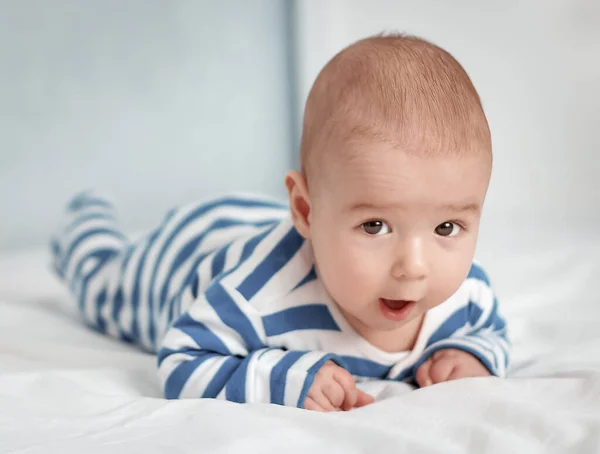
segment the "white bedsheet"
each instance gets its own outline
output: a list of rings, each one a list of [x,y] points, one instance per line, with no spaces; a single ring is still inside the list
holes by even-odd
[[[210,400],[167,401],[160,398],[154,357],[95,333],[81,325],[63,290],[47,271],[45,251],[26,251],[0,256],[0,453],[193,453],[291,453],[324,452],[333,453],[466,452],[471,453],[600,452],[600,301],[596,291],[600,278],[600,245],[593,232],[573,232],[563,236],[518,235],[506,239],[511,248],[484,247],[479,257],[491,271],[515,346],[515,365],[509,379],[467,379],[415,391],[400,383],[368,383],[362,387],[376,395],[379,401],[369,407],[345,413],[322,414],[268,405],[242,405]]]

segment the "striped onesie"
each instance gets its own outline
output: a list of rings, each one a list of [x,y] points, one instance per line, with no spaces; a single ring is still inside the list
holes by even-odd
[[[157,354],[159,378],[166,398],[215,398],[238,402],[261,402],[303,407],[305,397],[319,368],[328,360],[334,361],[358,379],[384,379],[412,382],[419,366],[435,351],[445,348],[457,348],[473,354],[496,376],[504,376],[507,368],[509,347],[503,321],[486,273],[474,262],[467,278],[453,296],[427,313],[413,350],[396,353],[383,352],[360,337],[343,317],[316,273],[310,244],[294,229],[287,206],[267,199],[247,196],[230,197],[199,204],[191,204],[172,210],[158,227],[137,242],[129,242],[119,228],[112,205],[97,195],[82,193],[68,204],[66,220],[51,242],[55,269],[72,293],[86,322],[99,331],[138,345]]]

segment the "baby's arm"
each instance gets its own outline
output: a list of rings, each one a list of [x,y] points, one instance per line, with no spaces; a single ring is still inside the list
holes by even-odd
[[[317,352],[289,351],[264,346],[266,339],[260,315],[244,298],[238,291],[217,280],[213,282],[204,294],[198,296],[188,311],[180,317],[166,335],[158,355],[159,373],[166,398],[215,398],[238,402],[251,402],[270,403],[302,407],[316,374],[328,360],[333,359],[333,355]]]
[[[506,333],[505,321],[498,312],[498,303],[486,274],[479,266],[474,265],[469,276],[471,288],[469,303],[450,317],[446,323],[446,329],[434,334],[419,361],[415,366],[415,379],[420,386],[461,378],[493,375],[504,378],[507,369],[510,346]],[[449,334],[448,329],[454,331]]]

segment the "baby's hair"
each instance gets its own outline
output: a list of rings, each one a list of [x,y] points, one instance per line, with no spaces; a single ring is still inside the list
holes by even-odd
[[[329,153],[332,143],[341,144],[354,139],[387,142],[407,152],[429,155],[450,154],[462,155],[475,152],[491,154],[491,139],[488,125],[478,94],[465,70],[448,52],[425,40],[414,36],[394,33],[378,35],[361,40],[344,49],[328,62],[318,76],[309,94],[305,110],[301,146],[302,171],[306,174],[313,170],[315,160],[325,153]]]

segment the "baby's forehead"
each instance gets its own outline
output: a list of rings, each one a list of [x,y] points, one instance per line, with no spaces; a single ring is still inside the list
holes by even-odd
[[[415,204],[420,203],[433,206],[439,201],[444,200],[446,204],[451,205],[482,203],[489,181],[491,165],[485,154],[475,154],[466,156],[450,155],[426,156],[404,151],[384,143],[373,142],[360,146],[348,147],[340,152],[328,153],[323,162],[319,174],[319,190],[341,194],[342,198],[350,203],[361,203],[356,200],[372,203],[379,201],[383,204],[399,201]]]

